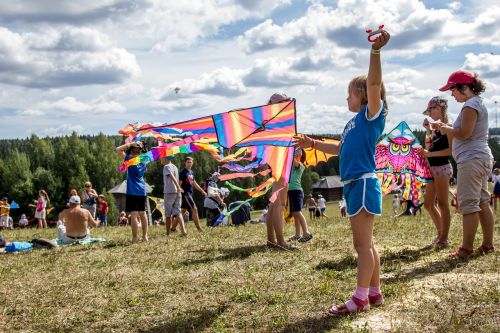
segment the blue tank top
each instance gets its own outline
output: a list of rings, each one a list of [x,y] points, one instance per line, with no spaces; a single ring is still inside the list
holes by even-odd
[[[348,122],[344,129],[341,140],[341,148],[339,156],[340,162],[340,176],[342,181],[360,178],[363,174],[375,171],[375,152],[376,144],[384,131],[387,112],[381,100],[381,108],[375,117],[369,120],[367,118],[367,105],[362,106],[361,110]]]
[[[143,176],[147,169],[146,164],[140,162],[139,164],[131,166],[127,168],[127,188],[126,193],[127,195],[142,196],[146,196],[146,192],[145,183]],[[126,161],[132,158],[130,155],[126,155],[125,160]]]

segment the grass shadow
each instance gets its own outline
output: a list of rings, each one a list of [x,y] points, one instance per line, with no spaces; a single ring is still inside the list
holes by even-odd
[[[436,274],[442,273],[446,273],[452,271],[457,268],[462,267],[466,265],[472,260],[479,256],[471,256],[468,260],[458,259],[445,257],[440,260],[427,264],[423,266],[416,267],[410,270],[400,273],[396,273],[395,276],[385,278],[381,278],[382,282],[389,284],[392,283],[406,282],[410,280],[416,279],[420,279],[424,277]]]
[[[349,269],[353,269],[357,267],[357,258],[351,255],[348,255],[337,261],[327,260],[321,260],[319,264],[315,266],[315,270],[326,270],[343,271]]]
[[[195,252],[203,252],[212,255],[209,257],[202,258],[196,259],[188,259],[180,263],[183,265],[190,265],[203,264],[215,261],[224,261],[236,259],[245,259],[249,257],[255,253],[266,252],[268,249],[266,245],[254,245],[250,246],[243,246],[234,248],[224,249],[218,251],[223,252],[223,256],[216,256],[215,251],[211,250],[199,250]]]
[[[430,250],[424,248],[418,249],[410,249],[406,248],[397,252],[390,252],[386,254],[381,255],[380,259],[381,261],[381,265],[393,263],[398,262],[412,262],[416,261],[423,256],[431,253]],[[330,260],[323,260],[314,268],[317,270],[326,270],[343,271],[349,269],[355,269],[357,266],[357,258],[350,254],[336,261]]]
[[[339,323],[346,318],[340,317],[334,317],[326,314],[320,317],[309,318],[301,320],[291,323],[287,323],[280,332],[286,333],[299,332],[318,332],[318,333],[330,331],[334,329],[338,328]]]
[[[193,309],[187,313],[183,313],[165,322],[145,330],[139,330],[139,332],[144,333],[178,332],[199,332],[209,327],[228,307],[227,305],[222,305],[212,309]]]
[[[432,248],[425,247],[417,249],[413,249],[405,248],[397,252],[393,252],[385,253],[380,256],[381,266],[388,263],[401,262],[407,262],[405,263],[413,262],[419,260],[423,256],[428,255],[432,253]]]

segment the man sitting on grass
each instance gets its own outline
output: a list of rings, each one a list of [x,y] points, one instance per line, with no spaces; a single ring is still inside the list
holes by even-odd
[[[70,207],[62,211],[59,215],[59,220],[57,223],[58,237],[62,242],[64,244],[69,244],[78,242],[90,236],[89,226],[96,227],[100,224],[94,220],[94,219],[89,211],[80,207],[80,197],[76,195],[70,197],[69,203]]]

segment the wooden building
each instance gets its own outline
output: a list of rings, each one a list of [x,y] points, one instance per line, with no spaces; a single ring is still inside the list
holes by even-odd
[[[343,184],[340,180],[340,176],[326,176],[317,181],[313,186],[313,194],[316,198],[319,193],[324,197],[326,201],[337,201],[342,199]]]

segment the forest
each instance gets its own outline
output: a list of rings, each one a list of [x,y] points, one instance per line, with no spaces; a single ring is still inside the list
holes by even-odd
[[[103,194],[110,205],[108,221],[114,225],[118,219],[118,213],[111,195],[107,192],[125,179],[127,174],[115,170],[120,166],[121,161],[115,151],[116,146],[123,144],[123,138],[119,136],[109,136],[102,134],[94,136],[80,136],[75,133],[69,136],[41,138],[35,135],[25,139],[0,140],[0,197],[7,197],[9,202],[13,200],[20,205],[20,209],[11,210],[11,215],[16,222],[20,214],[25,213],[28,217],[34,215],[34,209],[27,206],[38,198],[38,191],[44,189],[49,195],[51,211],[47,220],[56,220],[59,212],[65,208],[71,189],[75,189],[81,194],[85,182],[90,181],[98,194]],[[213,172],[218,170],[218,163],[207,153],[202,151],[191,155],[194,159],[193,171],[197,182],[201,185]],[[153,187],[153,191],[150,195],[156,197],[163,197],[162,163],[157,161],[149,164],[145,179],[147,183]],[[302,182],[305,193],[311,193],[313,183],[319,179],[319,174],[309,169],[304,172]],[[262,182],[263,178],[258,176],[254,178],[237,179],[232,182],[239,187],[248,188]],[[246,193],[232,190],[227,198],[228,203],[238,200],[244,200],[248,198]],[[268,197],[261,197],[252,201],[252,206],[256,209],[262,209],[267,205]],[[323,175],[338,171],[338,163],[332,162],[322,168]],[[185,155],[179,153],[172,161],[180,170],[183,168]],[[199,207],[202,207],[202,196],[195,191],[195,199]],[[145,145],[151,147],[157,142],[149,137]]]
[[[41,138],[34,134],[30,138],[0,140],[0,197],[7,197],[9,202],[13,200],[20,204],[20,209],[12,210],[11,214],[16,222],[20,214],[25,213],[28,217],[34,215],[34,209],[27,206],[37,198],[38,191],[44,189],[48,194],[53,208],[47,220],[56,220],[59,212],[65,208],[71,188],[81,193],[85,181],[90,181],[99,194],[104,194],[110,206],[109,221],[114,225],[119,217],[111,195],[107,191],[125,179],[125,174],[116,170],[121,162],[114,148],[124,142],[122,136],[108,136],[101,133],[95,136],[81,136],[74,132],[71,136]],[[326,163],[321,163],[315,167],[306,169],[302,179],[302,185],[306,195],[312,192],[312,186],[321,177],[339,174],[339,158],[332,158]],[[193,154],[194,162],[193,170],[197,182],[201,185],[213,172],[218,170],[218,163],[207,153],[202,151]],[[163,197],[162,163],[157,161],[149,164],[145,179],[154,188],[150,196]],[[245,188],[253,187],[263,181],[262,177],[258,176],[254,178],[237,179],[232,182],[236,185]],[[500,161],[500,146],[494,137],[489,141],[495,161]],[[249,198],[246,193],[232,190],[228,198],[228,203]],[[254,209],[262,209],[267,205],[268,197],[264,196],[251,201]],[[179,153],[172,161],[181,171],[183,167],[185,155]],[[202,196],[195,191],[195,199],[200,208],[202,205]],[[424,131],[414,132],[421,143],[424,139]],[[147,137],[146,145],[151,147],[155,145],[156,141]],[[328,137],[338,137],[333,134]]]

